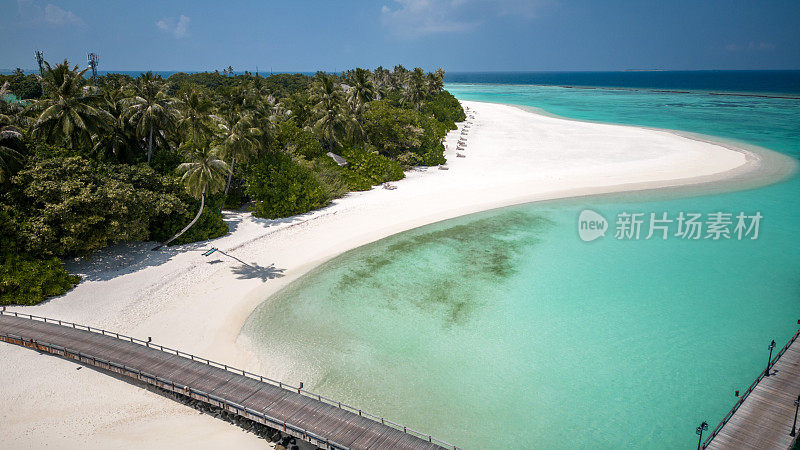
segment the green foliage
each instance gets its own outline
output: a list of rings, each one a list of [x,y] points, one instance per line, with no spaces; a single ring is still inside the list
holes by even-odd
[[[78,281],[67,273],[57,258],[86,255],[114,243],[135,240],[166,240],[188,224],[192,225],[174,243],[185,243],[224,235],[228,229],[219,212],[223,202],[234,208],[253,200],[255,216],[274,218],[299,214],[321,207],[351,190],[368,190],[374,185],[403,178],[403,167],[444,163],[442,137],[466,116],[457,100],[443,89],[443,70],[427,74],[420,69],[356,69],[337,75],[278,74],[265,77],[247,73],[235,75],[230,68],[221,73],[177,73],[165,80],[151,72],[135,77],[115,73],[98,77],[96,88],[84,78],[86,71],[65,62],[52,67],[47,63],[44,81],[20,71],[0,78],[0,86],[9,98],[38,99],[14,103],[0,102],[0,169],[0,296],[0,303],[33,303],[68,290]],[[328,150],[343,155],[351,164],[341,168],[325,154]],[[198,211],[203,197],[206,203],[197,221],[192,222]]]
[[[253,214],[257,217],[274,218],[291,216],[307,212],[327,205],[331,199],[317,177],[306,167],[294,161],[291,156],[279,153],[268,153],[251,164],[247,179],[246,192],[256,203],[253,208]]]
[[[42,91],[41,84],[34,74],[25,75],[22,71],[9,75],[0,75],[0,87],[7,81],[9,82],[10,91],[19,99],[36,99],[42,97]]]
[[[446,91],[443,91],[431,96],[425,103],[422,108],[422,112],[426,114],[431,115],[438,121],[446,125],[448,129],[456,129],[455,123],[466,120],[466,114],[458,101],[453,95]]]
[[[228,233],[228,227],[219,211],[223,200],[221,196],[216,196],[212,199],[208,200],[198,221],[182,235],[169,245],[175,245],[207,240],[222,236]],[[185,195],[180,199],[186,203],[187,207],[182,214],[166,213],[157,215],[151,220],[150,231],[150,240],[162,242],[170,238],[192,220],[199,206],[200,202]]]
[[[0,305],[18,304],[23,305],[30,305],[35,304],[49,297],[62,294],[73,287],[81,278],[68,274],[59,258],[37,259],[26,254],[19,247],[18,224],[11,208],[0,203]]]
[[[247,166],[240,164],[236,164],[233,169],[233,175],[231,184],[227,196],[224,196],[224,208],[235,210],[239,209],[250,200],[245,191],[244,181],[246,177],[247,170]]]
[[[310,122],[313,115],[313,104],[308,93],[306,92],[299,92],[286,97],[281,100],[281,104],[286,110],[291,112],[291,116],[297,124],[305,124]]]
[[[364,115],[364,122],[363,127],[369,143],[375,146],[381,153],[398,161],[405,167],[421,165],[436,165],[445,163],[444,148],[441,143],[448,131],[450,125],[438,121],[435,117],[413,109],[392,106],[390,101],[374,101],[369,103]],[[448,114],[456,117],[456,111]]]
[[[311,83],[311,77],[300,74],[275,74],[266,77],[240,76],[247,81],[252,80],[260,88],[265,88],[277,98],[283,98],[290,95],[307,90]]]
[[[21,217],[19,234],[25,250],[34,255],[63,257],[89,254],[114,243],[150,239],[151,228],[177,231],[181,227],[171,227],[167,218],[184,218],[193,215],[186,206],[195,204],[184,191],[177,179],[160,176],[145,164],[135,166],[94,163],[80,156],[61,156],[36,161],[12,178],[12,194]],[[209,219],[207,232],[198,227],[197,236],[218,235],[224,224],[220,218],[214,223]]]
[[[34,305],[50,297],[64,294],[80,281],[80,277],[68,273],[59,259],[55,258],[39,260],[31,258],[26,255],[2,255],[0,259],[0,305]]]
[[[348,162],[347,171],[356,175],[361,179],[369,182],[369,187],[389,181],[396,181],[404,178],[404,173],[402,168],[398,162],[394,160],[374,152],[363,149],[348,148],[343,150],[342,155]],[[350,177],[347,182],[355,181],[354,190],[364,190],[364,184],[357,181]]]
[[[331,158],[326,155],[315,158],[310,162],[300,161],[313,172],[322,185],[328,198],[338,198],[352,190],[368,190],[371,186],[363,188],[354,187],[354,183],[348,182],[347,177],[353,173],[341,167]],[[370,184],[368,180],[358,177],[358,180],[362,180],[362,184],[365,183]]]
[[[363,129],[369,143],[377,148],[381,154],[394,158],[407,151],[418,151],[423,143],[422,139],[425,131],[422,127],[422,121],[420,113],[414,110],[401,108],[393,106],[387,101],[373,101],[368,104],[363,115]]]
[[[298,155],[310,160],[325,154],[324,149],[314,134],[297,126],[294,121],[285,121],[278,126],[276,132],[274,145],[276,149],[281,149],[292,154]]]
[[[182,163],[184,159],[181,153],[174,149],[166,148],[154,153],[150,165],[153,169],[160,174],[166,175],[169,174],[174,174],[177,167]]]
[[[174,95],[181,90],[194,85],[199,86],[215,91],[244,84],[253,83],[257,88],[267,90],[278,98],[284,97],[307,89],[310,84],[310,77],[300,74],[276,74],[268,76],[255,76],[251,74],[228,76],[215,72],[209,72],[188,74],[181,72],[171,75],[167,80],[169,87],[169,94]]]

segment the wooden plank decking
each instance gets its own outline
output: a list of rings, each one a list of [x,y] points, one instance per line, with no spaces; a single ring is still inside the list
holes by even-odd
[[[799,330],[773,360],[770,374],[767,378],[761,374],[743,396],[744,400],[738,402],[716,429],[717,434],[712,436],[704,444],[703,448],[714,449],[774,449],[787,450],[796,439],[790,435],[795,414],[795,401],[800,393],[800,346],[798,342]]]
[[[410,449],[436,449],[456,447],[388,421],[318,395],[246,372],[153,344],[102,330],[46,319],[0,312],[0,340],[28,347],[75,360],[137,379],[200,400],[308,441],[323,448],[340,449],[364,449],[387,448]]]

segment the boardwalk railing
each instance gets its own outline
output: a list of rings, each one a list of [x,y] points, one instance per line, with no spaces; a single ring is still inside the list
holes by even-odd
[[[115,362],[102,359],[89,354],[73,351],[57,345],[10,334],[0,334],[0,340],[11,343],[48,352],[89,364],[143,381],[153,385],[192,397],[276,429],[285,431],[323,448],[338,449],[348,448],[319,436],[306,430],[230,401],[184,385],[177,384],[172,381]],[[455,450],[460,449],[456,446],[389,420],[346,404],[292,385],[275,380],[250,372],[147,341],[98,328],[50,318],[15,312],[0,310],[0,316],[5,315],[29,319],[83,330],[146,346],[170,354],[186,358],[282,388],[305,396],[382,424],[437,445]]]
[[[769,371],[785,352],[789,347],[800,335],[800,328],[777,354],[769,363],[766,369],[759,374],[755,380],[739,398],[730,410],[702,444],[702,448],[705,449],[731,419],[748,396],[756,387],[760,381],[764,378],[766,373]]]

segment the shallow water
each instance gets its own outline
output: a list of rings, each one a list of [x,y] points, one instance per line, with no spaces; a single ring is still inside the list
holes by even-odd
[[[412,230],[348,252],[303,277],[256,310],[243,329],[265,361],[279,361],[286,371],[268,374],[291,382],[302,381],[311,389],[465,447],[478,449],[493,444],[514,448],[675,448],[696,445],[695,426],[704,419],[714,426],[734,403],[734,389],[745,390],[766,363],[768,342],[773,338],[782,345],[796,329],[800,311],[800,239],[797,234],[800,217],[800,181],[796,178],[763,188],[701,197],[648,201],[647,193],[530,204],[468,216]],[[745,141],[797,157],[800,147],[800,101],[755,98],[709,99],[696,94],[653,94],[529,86],[447,85],[458,98],[535,106],[566,117],[678,129]],[[637,240],[614,239],[614,225],[620,212],[668,214],[673,220],[680,212],[709,214],[717,212],[762,214],[758,239],[682,240],[671,232],[668,239]],[[583,208],[591,208],[607,218],[612,229],[597,241],[583,242],[577,234],[577,217]]]

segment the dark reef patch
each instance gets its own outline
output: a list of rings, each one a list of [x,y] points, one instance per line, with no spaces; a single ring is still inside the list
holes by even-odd
[[[360,297],[359,290],[374,290],[383,307],[394,310],[403,302],[409,303],[422,310],[440,315],[446,327],[466,322],[486,299],[482,295],[481,286],[496,286],[515,274],[518,259],[523,251],[541,240],[541,236],[553,225],[552,221],[543,215],[514,210],[477,218],[458,225],[437,224],[391,237],[345,255],[336,264],[341,273],[331,293],[331,300],[346,301],[350,298]]]

